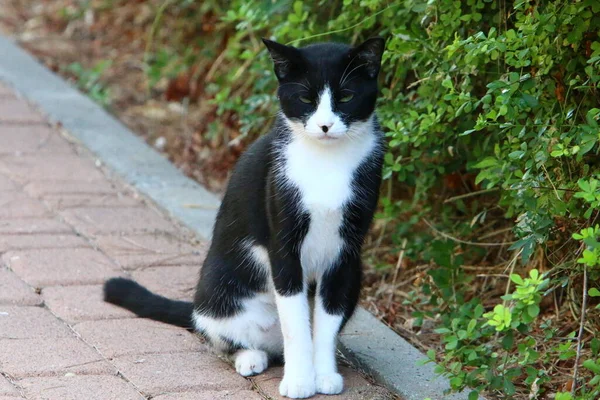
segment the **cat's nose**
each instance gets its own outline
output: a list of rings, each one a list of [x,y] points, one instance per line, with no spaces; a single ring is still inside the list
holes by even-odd
[[[321,130],[325,133],[327,133],[333,124],[334,123],[330,123],[326,124],[321,124],[320,126]]]

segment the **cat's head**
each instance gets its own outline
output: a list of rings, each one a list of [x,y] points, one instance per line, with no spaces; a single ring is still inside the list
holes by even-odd
[[[316,44],[298,48],[263,39],[273,59],[275,73],[279,82],[278,95],[283,113],[295,133],[322,143],[330,143],[359,134],[364,123],[369,120],[374,111],[378,92],[377,78],[385,45],[383,38],[372,38],[355,47],[334,43]]]

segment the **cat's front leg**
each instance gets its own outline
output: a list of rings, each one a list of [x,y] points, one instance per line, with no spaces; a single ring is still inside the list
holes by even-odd
[[[276,299],[284,341],[284,376],[279,388],[281,395],[293,398],[305,398],[316,394],[315,377],[315,372],[312,355],[313,347],[310,328],[309,306],[306,290],[292,296],[278,295]]]
[[[288,255],[284,258],[272,257],[273,279],[276,291],[276,300],[279,317],[284,340],[284,376],[279,388],[280,394],[291,398],[305,398],[310,397],[316,393],[314,364],[312,355],[313,351],[310,323],[310,315],[307,288],[303,281],[300,261],[294,257]]]
[[[344,262],[334,266],[326,272],[319,283],[317,293],[315,297],[314,322],[314,332],[313,336],[314,344],[313,356],[316,375],[316,389],[318,393],[327,394],[340,394],[343,389],[343,377],[338,373],[336,355],[338,333],[353,312],[357,303],[360,289],[360,262],[358,258],[348,256],[343,258]]]

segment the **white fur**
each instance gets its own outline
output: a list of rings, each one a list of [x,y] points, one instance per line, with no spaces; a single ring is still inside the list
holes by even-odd
[[[268,357],[267,353],[261,350],[240,350],[234,354],[236,371],[243,376],[250,376],[258,374],[264,371],[268,365]]]
[[[319,141],[307,136],[304,132],[296,132],[297,126],[291,125],[293,136],[291,141],[284,150],[285,163],[283,172],[288,182],[299,189],[303,209],[309,212],[311,218],[309,230],[301,246],[301,262],[306,278],[319,280],[323,272],[335,262],[344,244],[339,234],[339,229],[342,222],[344,207],[353,195],[352,182],[355,171],[363,161],[373,150],[376,144],[376,139],[372,133],[372,121],[358,123],[360,130],[353,129],[352,136],[348,135],[337,140],[331,145],[323,146]]]
[[[319,97],[319,102],[315,112],[307,119],[305,130],[308,135],[318,138],[326,138],[324,137],[338,138],[345,134],[347,130],[347,127],[339,116],[335,114],[332,108],[332,95],[330,87],[326,86]],[[325,133],[322,128],[325,125],[329,130]]]
[[[316,388],[318,393],[327,394],[339,394],[343,389],[343,377],[337,372],[336,355],[337,334],[343,319],[341,315],[332,315],[326,312],[323,306],[322,299],[317,295],[315,299],[313,340],[314,342],[313,357],[316,374]]]
[[[226,344],[222,342],[221,337],[225,337],[249,349],[259,349],[275,354],[281,354],[283,345],[283,341],[273,292],[259,294],[244,301],[243,306],[243,311],[233,317],[216,319],[194,311],[192,316],[197,329],[205,332],[218,348],[225,348]]]
[[[281,395],[293,398],[305,398],[316,394],[315,373],[312,356],[313,348],[310,326],[310,312],[306,291],[290,296],[275,295],[279,312],[284,340],[284,376],[280,384],[279,390]]]

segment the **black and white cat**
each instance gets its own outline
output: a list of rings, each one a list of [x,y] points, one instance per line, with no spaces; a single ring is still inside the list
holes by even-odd
[[[141,316],[188,328],[201,333],[217,349],[233,356],[237,372],[244,376],[262,373],[272,357],[285,357],[284,376],[279,388],[281,395],[293,398],[306,398],[316,393],[337,394],[343,390],[343,378],[338,372],[336,362],[336,343],[338,333],[352,314],[358,301],[361,282],[361,247],[372,220],[378,197],[385,144],[374,111],[378,92],[377,81],[384,45],[384,39],[374,37],[356,47],[332,43],[317,44],[299,48],[264,40],[274,62],[274,69],[279,82],[278,95],[281,111],[271,132],[253,143],[241,157],[234,170],[216,220],[212,242],[198,282],[194,302],[175,301],[153,294],[133,281],[120,278],[110,279],[105,286],[105,300],[128,309]],[[309,293],[314,293],[314,308],[311,319]]]

